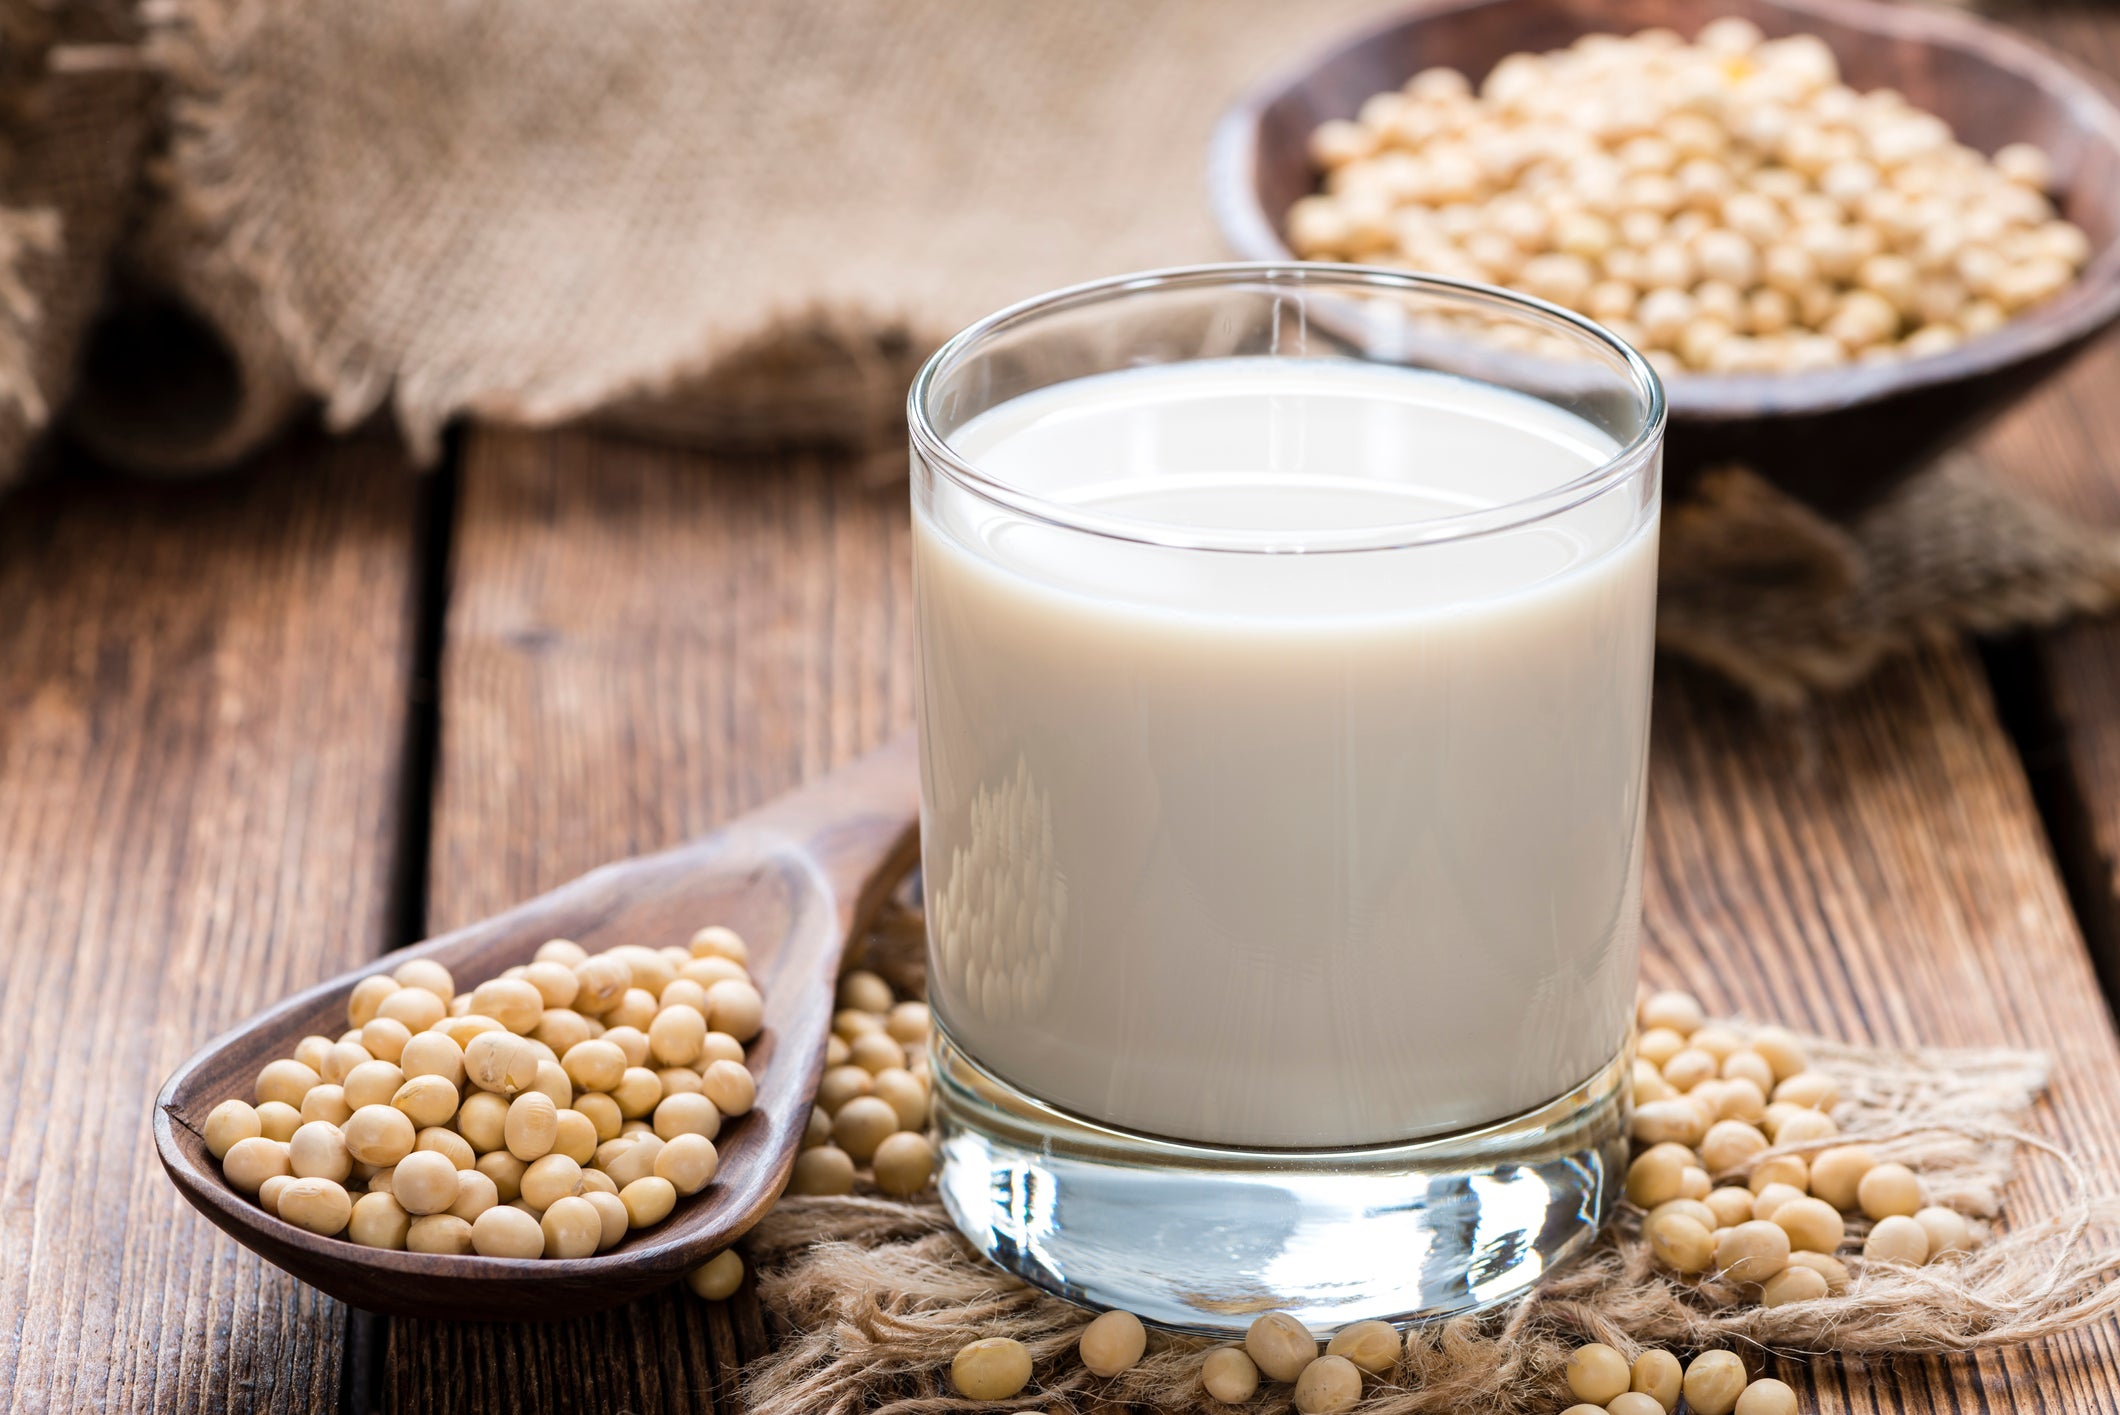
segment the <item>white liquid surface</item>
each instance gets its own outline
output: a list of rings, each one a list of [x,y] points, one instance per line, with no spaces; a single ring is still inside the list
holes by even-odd
[[[1004,509],[937,474],[915,510],[931,1000],[954,1039],[1004,1080],[1078,1114],[1133,1130],[1210,1143],[1308,1148],[1391,1142],[1462,1129],[1538,1108],[1594,1073],[1623,1044],[1635,979],[1657,528],[1630,485],[1521,529],[1398,551],[1268,554],[1167,549],[1055,527]],[[988,411],[956,432],[951,445],[988,476],[1054,501],[1136,521],[1147,536],[1176,527],[1257,532],[1287,548],[1318,532],[1387,526],[1506,504],[1574,480],[1615,454],[1612,438],[1562,409],[1483,384],[1350,362],[1241,359],[1129,371],[1058,385]]]

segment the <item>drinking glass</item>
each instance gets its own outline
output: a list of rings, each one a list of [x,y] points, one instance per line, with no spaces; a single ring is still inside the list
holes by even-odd
[[[1622,1179],[1637,947],[1664,397],[1648,364],[1608,332],[1555,306],[1493,288],[1379,268],[1268,264],[1195,267],[1106,280],[1033,299],[972,325],[929,360],[909,395],[931,1053],[945,1202],[957,1226],[999,1264],[1052,1291],[1179,1328],[1229,1332],[1276,1308],[1323,1332],[1360,1319],[1438,1317],[1506,1299],[1591,1241]]]

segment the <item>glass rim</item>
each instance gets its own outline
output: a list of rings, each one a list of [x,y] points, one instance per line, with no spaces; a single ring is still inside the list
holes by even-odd
[[[1010,305],[958,331],[925,361],[907,392],[907,417],[913,452],[966,490],[1016,513],[1059,528],[1156,547],[1217,552],[1302,554],[1393,550],[1456,541],[1523,527],[1579,506],[1644,470],[1664,440],[1669,411],[1661,379],[1639,353],[1601,325],[1561,306],[1518,292],[1451,277],[1371,266],[1297,261],[1199,263],[1132,273],[1063,287]],[[1305,533],[1300,544],[1290,544],[1285,533],[1168,527],[1092,511],[1037,495],[989,474],[952,448],[928,416],[928,399],[941,378],[992,337],[1050,315],[1140,293],[1249,283],[1311,287],[1345,286],[1447,296],[1566,326],[1616,355],[1627,371],[1644,416],[1638,432],[1612,456],[1563,484],[1491,507],[1387,525]]]

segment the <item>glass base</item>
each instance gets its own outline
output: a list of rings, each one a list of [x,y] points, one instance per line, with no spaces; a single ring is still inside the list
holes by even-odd
[[[1591,1241],[1621,1191],[1626,1155],[1625,1051],[1576,1088],[1533,1112],[1474,1130],[1407,1143],[1345,1150],[1243,1150],[1173,1141],[1100,1126],[1038,1101],[980,1068],[937,1026],[931,1056],[943,1153],[941,1195],[957,1227],[995,1263],[1048,1291],[1094,1308],[1122,1308],[1165,1327],[1215,1334],[1241,1333],[1260,1312],[1285,1310],[1322,1335],[1365,1318],[1410,1322],[1459,1314],[1509,1300]]]

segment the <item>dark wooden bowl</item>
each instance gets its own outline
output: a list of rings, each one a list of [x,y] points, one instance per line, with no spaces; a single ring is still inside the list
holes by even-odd
[[[1280,235],[1286,210],[1318,184],[1305,146],[1312,129],[1327,119],[1352,117],[1365,99],[1432,65],[1449,65],[1477,80],[1510,52],[1558,49],[1589,32],[1627,33],[1662,25],[1689,35],[1720,15],[1744,15],[1773,37],[1805,31],[1823,39],[1837,54],[1847,83],[1861,90],[1890,87],[1949,122],[1960,139],[1989,153],[2015,140],[2037,143],[2057,162],[2062,213],[2089,233],[2095,255],[2075,288],[2008,325],[1943,354],[1899,363],[1788,375],[1682,376],[1669,380],[1668,487],[1680,495],[1704,468],[1742,462],[1818,508],[1843,515],[1870,503],[2065,364],[2120,316],[2120,111],[2107,89],[2012,33],[1957,13],[1867,0],[1441,0],[1351,38],[1254,91],[1224,115],[1213,141],[1209,177],[1218,221],[1231,246],[1247,260],[1292,259]]]
[[[831,1021],[842,947],[910,866],[917,848],[917,768],[910,736],[699,841],[658,855],[612,864],[492,919],[400,952],[294,997],[206,1045],[168,1080],[157,1101],[153,1125],[159,1158],[184,1197],[217,1226],[276,1265],[353,1306],[399,1315],[461,1319],[550,1320],[614,1306],[678,1279],[744,1233],[782,1193],[808,1119]],[[656,1226],[634,1231],[609,1251],[581,1259],[508,1259],[382,1250],[308,1232],[276,1217],[228,1184],[203,1139],[206,1116],[223,1099],[250,1099],[257,1073],[268,1060],[289,1056],[302,1035],[342,1032],[350,993],[358,980],[418,956],[440,960],[465,988],[529,959],[544,940],[567,936],[593,951],[618,944],[680,942],[709,921],[727,924],[745,936],[765,1004],[765,1027],[746,1056],[758,1084],[753,1111],[730,1121],[715,1139],[721,1162],[715,1180]]]

